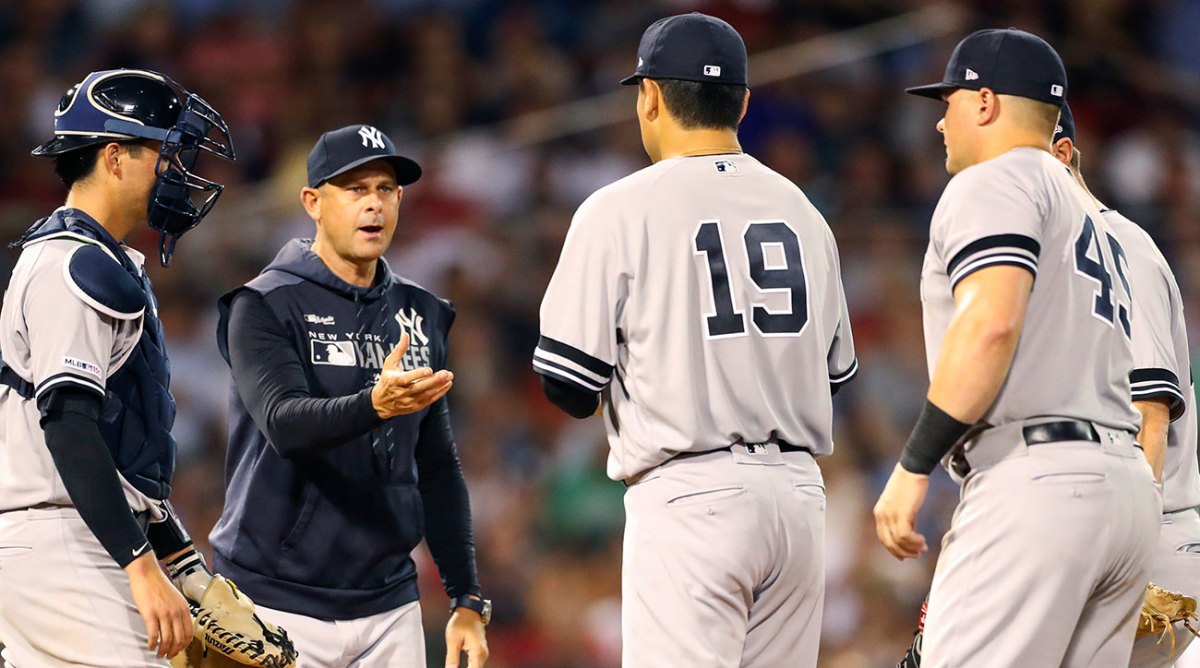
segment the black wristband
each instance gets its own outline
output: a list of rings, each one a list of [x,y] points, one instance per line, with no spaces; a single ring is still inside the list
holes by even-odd
[[[161,506],[166,515],[166,520],[149,524],[146,535],[159,558],[165,558],[193,545],[192,539],[168,502],[163,501]]]
[[[912,473],[927,475],[932,472],[942,458],[973,425],[959,421],[946,413],[927,399],[925,404],[906,444],[900,460],[901,467]]]

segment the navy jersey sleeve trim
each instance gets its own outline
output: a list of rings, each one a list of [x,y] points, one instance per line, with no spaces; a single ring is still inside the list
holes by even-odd
[[[544,359],[535,352],[533,366],[536,372],[543,376],[551,377],[581,391],[593,394],[601,392],[609,382],[599,383],[593,381],[573,368]]]
[[[105,394],[104,387],[96,381],[69,373],[63,372],[44,379],[36,388],[34,392],[34,398],[39,399],[49,390],[60,387],[77,387],[98,395],[103,398]]]
[[[987,267],[1001,265],[1017,266],[1027,269],[1036,277],[1038,257],[1040,253],[1040,244],[1032,238],[1017,234],[1000,234],[982,238],[971,243],[957,253],[947,266],[947,272],[950,277],[952,289],[962,280],[974,272]]]
[[[829,380],[830,384],[831,396],[836,395],[843,386],[856,377],[859,367],[857,359],[854,359],[848,369],[839,374],[831,375]]]
[[[533,366],[539,374],[551,376],[569,384],[593,393],[599,392],[609,384],[613,371],[613,366],[564,343],[542,336],[534,353]]]
[[[1179,385],[1177,376],[1169,370],[1158,368],[1140,368],[1130,373],[1131,396],[1134,401],[1164,398],[1169,400],[1170,419],[1174,421],[1183,415],[1186,409],[1186,404],[1184,395]]]
[[[850,364],[850,368],[847,368],[845,372],[829,374],[829,382],[838,385],[850,382],[858,373],[858,357],[854,357],[854,360]]]
[[[982,258],[963,267],[960,273],[951,277],[951,290],[953,291],[960,282],[974,273],[983,269],[996,266],[1013,266],[1025,269],[1031,273],[1035,279],[1037,274],[1036,267],[1023,257],[1002,255]]]
[[[831,374],[829,379],[831,384],[839,386],[848,382],[851,380],[857,375],[859,367],[858,360],[854,359],[848,369],[839,374]]]
[[[961,264],[973,256],[983,252],[999,249],[1019,250],[1031,255],[1036,265],[1036,258],[1040,255],[1040,244],[1033,238],[1018,234],[1001,234],[984,237],[970,243],[957,253],[948,265],[947,272],[953,274]]]

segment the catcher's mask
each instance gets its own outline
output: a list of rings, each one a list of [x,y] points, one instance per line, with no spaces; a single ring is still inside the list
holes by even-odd
[[[94,72],[64,93],[55,113],[55,137],[32,150],[33,156],[54,156],[96,144],[135,138],[152,139],[162,143],[156,167],[158,177],[149,199],[147,224],[160,233],[159,246],[160,262],[167,267],[178,238],[197,225],[213,206],[224,188],[222,184],[203,178],[192,171],[201,152],[207,152],[229,160],[236,159],[227,124],[218,112],[202,99],[163,74],[147,70],[120,69]]]

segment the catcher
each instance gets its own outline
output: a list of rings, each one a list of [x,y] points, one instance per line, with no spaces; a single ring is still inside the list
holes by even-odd
[[[162,572],[159,564],[195,551],[167,505],[177,449],[171,431],[176,412],[158,304],[145,271],[145,255],[121,240],[140,237],[143,223],[159,233],[158,260],[166,267],[180,237],[199,223],[216,201],[223,185],[200,176],[200,165],[235,156],[226,123],[215,109],[166,75],[148,70],[119,69],[94,72],[65,92],[53,113],[54,135],[31,153],[49,160],[68,191],[63,205],[36,223],[16,242],[22,249],[0,309],[0,425],[0,641],[6,666],[90,666],[94,668],[161,668],[192,636],[188,604]]]

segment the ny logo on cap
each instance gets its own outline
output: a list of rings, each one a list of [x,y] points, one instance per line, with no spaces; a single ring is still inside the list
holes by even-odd
[[[719,77],[721,73],[721,67],[714,65],[705,65],[703,68],[703,72],[705,76]]]
[[[969,68],[967,68],[965,74],[965,80],[975,80],[979,79],[979,75],[976,72]]]
[[[385,147],[382,132],[374,127],[365,125],[359,128],[358,134],[362,137],[363,147],[368,147],[368,141],[370,144],[370,148],[381,149]]]

